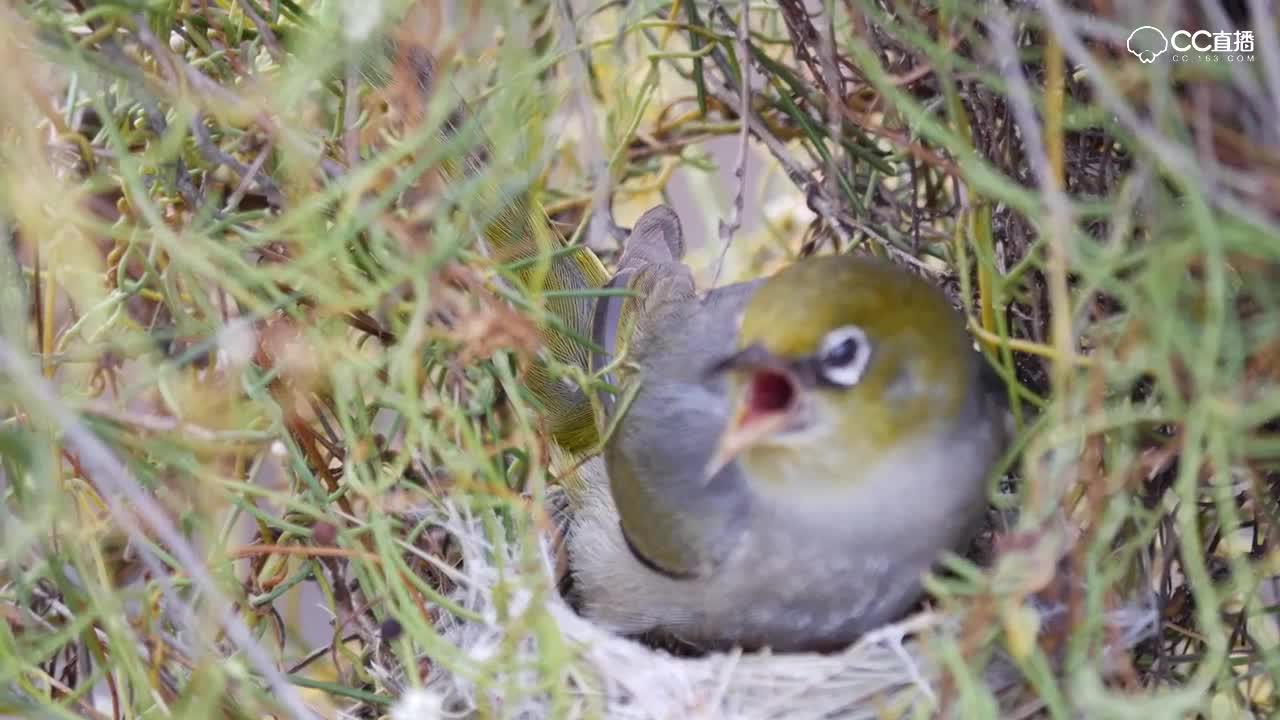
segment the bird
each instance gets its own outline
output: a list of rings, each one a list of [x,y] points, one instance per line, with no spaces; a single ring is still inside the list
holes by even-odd
[[[699,291],[684,258],[686,243],[679,217],[668,205],[657,205],[636,219],[611,275],[590,248],[566,243],[528,192],[503,195],[487,179],[482,187],[501,208],[481,229],[481,239],[497,262],[525,261],[513,278],[532,292],[556,290],[546,309],[557,320],[540,328],[550,361],[574,364],[604,377],[606,388],[596,396],[557,379],[546,361],[529,368],[528,390],[541,406],[562,478],[552,499],[567,566],[566,596],[580,615],[619,635],[659,637],[692,649],[765,648],[780,652],[838,649],[908,610],[922,596],[922,577],[946,550],[959,550],[977,533],[986,514],[988,476],[1006,444],[1008,429],[998,378],[973,346],[962,317],[933,284],[895,263],[848,253],[801,259],[771,276]],[[441,164],[447,181],[475,177],[489,151],[483,140],[466,158]],[[407,55],[425,95],[435,84],[434,57],[412,46]],[[441,141],[452,141],[470,117],[462,102],[440,129]]]
[[[620,634],[664,636],[696,649],[767,648],[778,652],[837,649],[906,612],[923,595],[922,578],[946,550],[963,550],[986,517],[988,479],[1007,442],[1006,413],[998,379],[974,346],[962,317],[940,289],[897,263],[849,254],[807,257],[771,276],[699,292],[681,257],[685,243],[677,214],[660,205],[637,220],[612,283],[633,288],[634,297],[601,297],[594,314],[595,368],[603,367],[622,351],[630,370],[615,381],[636,388],[628,403],[614,402],[601,461],[573,485],[567,551],[575,601],[582,615]]]

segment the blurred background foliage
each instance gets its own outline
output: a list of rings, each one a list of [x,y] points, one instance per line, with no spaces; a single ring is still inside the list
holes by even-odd
[[[519,694],[547,696],[555,715],[601,711],[568,698],[589,684],[538,600],[550,592],[533,538],[551,527],[542,501],[555,476],[548,438],[522,374],[540,351],[548,297],[484,251],[478,232],[515,195],[534,197],[559,233],[611,260],[630,221],[659,201],[678,208],[703,285],[758,276],[808,253],[868,252],[911,265],[949,290],[1014,397],[1019,441],[996,491],[992,535],[932,584],[936,603],[960,628],[937,648],[948,670],[940,705],[970,718],[997,714],[981,668],[996,650],[1010,657],[1022,675],[999,706],[1052,717],[1264,717],[1276,711],[1280,438],[1280,64],[1275,8],[1264,1],[1110,2],[645,1],[30,0],[0,7],[0,396],[0,533],[0,712],[35,717],[382,716],[401,692],[442,671],[493,684],[484,715],[504,716]],[[513,685],[499,669],[517,667],[516,641],[480,656],[458,650],[439,631],[446,621],[475,619],[453,590],[465,572],[451,536],[417,511],[446,497],[483,516],[489,543],[523,545],[504,574],[531,595],[495,598],[499,623],[540,643],[530,682]],[[1138,25],[1254,33],[1251,52],[1138,61],[1124,44]],[[1156,623],[1136,644],[1118,643],[1108,610],[1148,608]],[[417,46],[438,55],[443,82],[424,98],[402,50]],[[485,135],[484,168],[446,183],[436,171],[473,151]],[[463,99],[476,118],[447,139],[438,132]],[[582,371],[559,367],[567,382],[596,383]]]

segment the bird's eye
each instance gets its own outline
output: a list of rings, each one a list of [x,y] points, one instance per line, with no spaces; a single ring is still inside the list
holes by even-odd
[[[856,326],[845,326],[829,332],[823,339],[820,350],[820,373],[823,379],[833,384],[847,387],[855,385],[861,380],[870,359],[871,347],[864,332]]]

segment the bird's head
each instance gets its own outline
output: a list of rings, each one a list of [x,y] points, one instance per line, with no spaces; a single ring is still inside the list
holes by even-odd
[[[804,259],[766,280],[749,301],[742,315],[737,352],[717,363],[710,371],[727,375],[731,410],[729,422],[707,468],[708,477],[736,458],[752,477],[790,487],[798,482],[839,482],[936,430],[957,419],[976,380],[976,357],[962,319],[938,288],[900,267],[872,259],[843,255]]]

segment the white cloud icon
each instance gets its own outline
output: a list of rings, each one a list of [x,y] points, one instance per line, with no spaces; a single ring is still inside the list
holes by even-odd
[[[1152,63],[1160,55],[1168,50],[1168,40],[1160,29],[1149,25],[1139,27],[1130,34],[1127,41],[1127,49],[1143,63]]]

